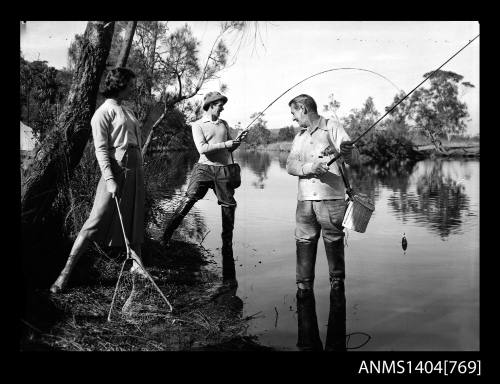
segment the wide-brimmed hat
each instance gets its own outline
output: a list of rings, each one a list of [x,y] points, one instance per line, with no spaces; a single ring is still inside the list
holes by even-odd
[[[208,109],[209,104],[219,100],[222,100],[224,104],[228,101],[227,97],[223,95],[219,92],[210,92],[205,95],[203,102],[203,108],[206,112]]]

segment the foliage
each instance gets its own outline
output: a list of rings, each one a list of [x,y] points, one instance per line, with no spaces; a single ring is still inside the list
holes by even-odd
[[[378,131],[373,134],[371,140],[360,147],[360,151],[367,159],[366,163],[373,163],[384,164],[390,166],[403,164],[417,160],[421,158],[420,154],[415,150],[412,141],[399,131],[395,129],[388,129],[386,130]]]
[[[345,129],[349,135],[353,140],[364,132],[379,118],[380,114],[376,109],[372,97],[368,97],[361,109],[353,109],[350,114],[342,119]],[[359,140],[359,145],[364,145],[372,140],[376,128],[374,128]]]
[[[365,157],[365,161],[373,163],[388,164],[392,165],[416,159],[419,154],[413,149],[413,144],[407,136],[407,127],[404,122],[394,119],[388,121],[377,130],[377,126],[373,128],[364,136],[359,141],[357,145],[361,154]],[[376,122],[379,117],[379,113],[375,108],[372,97],[369,97],[360,110],[353,109],[348,117],[344,119],[344,126],[351,139],[354,140]]]
[[[136,30],[127,65],[137,74],[137,87],[132,99],[131,107],[138,117],[143,127],[143,136],[145,144],[149,143],[155,121],[166,117],[167,113],[163,114],[157,114],[156,120],[151,118],[152,114],[160,108],[166,112],[174,107],[186,114],[189,121],[197,120],[202,112],[200,108],[200,102],[189,100],[198,94],[202,87],[212,80],[217,79],[221,70],[227,66],[228,49],[222,38],[227,34],[234,32],[246,32],[249,28],[249,22],[239,21],[228,21],[220,23],[220,31],[205,61],[199,57],[199,51],[200,41],[193,34],[188,24],[174,30],[169,29],[168,22],[160,21],[138,21]],[[124,33],[127,25],[126,21],[116,21],[112,45],[107,63],[107,68],[114,67],[120,52]],[[73,69],[81,47],[82,36],[77,34],[68,52],[68,68]],[[227,89],[227,85],[221,83],[219,87],[222,93]],[[103,101],[102,96],[98,101],[98,105]]]
[[[249,132],[245,139],[246,143],[251,146],[255,146],[263,144],[269,144],[271,136],[271,132],[267,128],[267,122],[263,118],[264,114],[263,114],[257,118],[257,119],[250,128]],[[256,112],[251,115],[249,119],[253,119],[258,116],[260,112]]]
[[[155,146],[167,147],[171,144],[170,150],[187,149],[194,149],[194,144],[191,133],[191,128],[188,124],[185,114],[179,109],[174,107],[175,108],[170,109],[166,115],[164,120],[156,127],[157,133],[154,140]],[[171,141],[175,138],[175,146]]]
[[[339,101],[334,98],[334,94],[332,92],[328,97],[329,102],[323,106],[323,112],[328,113],[329,113],[333,116],[338,119],[337,112],[341,105]]]
[[[466,128],[465,119],[469,116],[466,103],[459,100],[460,93],[475,86],[468,82],[462,82],[463,76],[450,71],[443,71],[439,70],[429,80],[431,85],[426,88],[423,87],[418,89],[407,99],[400,104],[390,115],[397,121],[403,121],[409,125],[413,125],[417,128],[423,130],[429,137],[433,143],[439,149],[442,147],[439,139],[447,135],[448,139],[451,135],[463,134]],[[402,93],[395,97],[394,103],[400,100],[405,95]],[[430,75],[431,71],[423,75],[424,78]]]
[[[63,231],[68,237],[75,238],[88,217],[92,208],[96,190],[101,174],[95,155],[95,148],[91,139],[85,149],[82,158],[71,179],[66,181],[55,202],[55,206],[65,213],[65,217]]]
[[[295,135],[295,131],[293,127],[294,126],[287,126],[289,127],[280,128],[278,132],[277,142],[278,141],[291,141],[294,139]]]
[[[20,59],[20,120],[24,122],[33,129],[34,134],[40,139],[44,138],[46,133],[54,126],[55,122],[68,94],[71,81],[71,74],[67,71],[59,71],[52,67],[48,66],[46,61],[38,61],[29,62],[24,59],[21,52]]]

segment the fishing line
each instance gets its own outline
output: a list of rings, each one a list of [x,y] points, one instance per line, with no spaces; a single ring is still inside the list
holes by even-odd
[[[479,37],[479,34],[471,40],[464,46],[435,70],[414,88],[385,113],[385,114],[374,123],[356,139],[351,142],[354,144],[357,142],[365,135],[375,126],[386,116],[391,112],[403,101],[410,95],[426,81],[431,77],[438,71],[446,64],[450,61],[475,40]],[[329,166],[341,156],[340,153],[332,158],[327,164]]]
[[[364,332],[354,332],[352,333],[346,334],[346,349],[349,350],[358,349],[362,347],[368,343],[370,341],[371,337],[370,335]],[[350,337],[354,335],[361,335],[366,336],[366,340],[362,343],[361,344],[354,347],[349,347]]]
[[[329,72],[341,70],[354,70],[368,72],[376,75],[386,80],[399,91],[402,91],[402,89],[396,85],[396,84],[386,77],[374,71],[366,69],[361,68],[349,67],[342,67],[338,68],[334,68],[322,71],[307,77],[286,90],[275,99],[261,112],[257,115],[251,123],[247,125],[247,126],[243,131],[247,130],[263,113],[279,99],[285,94],[289,91],[302,83],[307,80],[313,77]]]

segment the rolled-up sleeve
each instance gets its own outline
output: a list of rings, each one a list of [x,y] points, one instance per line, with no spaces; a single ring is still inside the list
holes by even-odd
[[[225,142],[215,143],[208,143],[203,133],[202,129],[200,125],[195,122],[192,126],[192,134],[195,145],[197,149],[200,154],[205,154],[210,153],[221,150],[226,148]]]
[[[111,125],[112,118],[109,111],[102,109],[98,109],[95,113],[91,120],[91,124],[96,156],[102,175],[105,180],[113,179],[113,175],[111,166],[109,148],[109,132]]]

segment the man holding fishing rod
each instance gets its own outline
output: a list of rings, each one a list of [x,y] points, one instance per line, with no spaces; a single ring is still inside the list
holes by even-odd
[[[322,349],[318,334],[313,289],[315,274],[315,266],[318,240],[321,232],[323,237],[328,264],[331,289],[330,295],[331,303],[337,308],[339,304],[344,306],[343,319],[339,319],[339,310],[336,311],[335,319],[330,318],[328,322],[336,320],[336,326],[327,328],[338,330],[338,321],[343,321],[343,331],[345,335],[345,302],[344,283],[345,275],[343,219],[346,208],[346,189],[338,163],[327,166],[330,155],[340,153],[341,157],[338,162],[344,161],[349,165],[359,164],[359,153],[340,123],[332,119],[328,120],[318,114],[316,102],[310,95],[301,94],[289,102],[294,121],[298,123],[301,129],[295,136],[286,166],[288,174],[299,177],[295,235],[296,243],[296,265],[297,301],[299,329],[298,347],[305,350],[312,349]],[[325,350],[345,350],[345,336],[338,342],[339,338],[328,332]],[[316,323],[315,327],[306,327],[303,323]]]
[[[221,207],[222,221],[222,259],[223,279],[224,283],[236,284],[232,243],[236,204],[234,197],[235,186],[231,181],[230,167],[234,162],[232,158],[232,152],[239,147],[241,140],[247,132],[239,135],[235,140],[231,139],[227,122],[219,118],[228,99],[219,92],[209,92],[204,96],[203,107],[204,113],[203,117],[192,124],[192,131],[193,139],[200,156],[192,171],[190,181],[184,199],[176,210],[172,218],[164,231],[163,240],[165,244],[169,241],[173,233],[196,202],[205,196],[209,188],[213,189],[217,197],[218,203]]]

